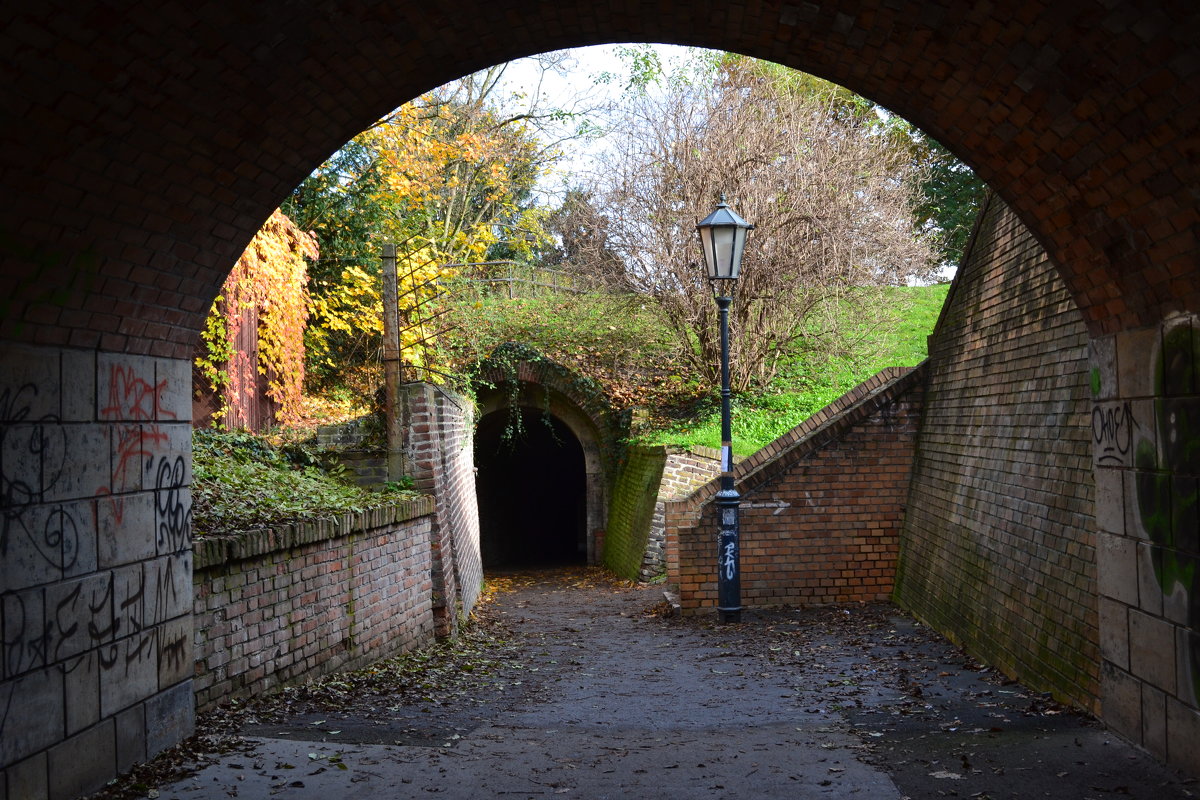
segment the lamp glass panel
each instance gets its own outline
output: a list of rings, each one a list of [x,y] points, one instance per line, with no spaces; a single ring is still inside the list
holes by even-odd
[[[720,226],[711,229],[713,259],[714,263],[709,276],[718,279],[728,279],[736,276],[731,274],[731,260],[733,255],[735,242],[735,228],[731,226]]]
[[[732,246],[732,252],[730,260],[730,278],[735,279],[739,277],[740,269],[747,237],[748,229],[740,226],[731,229],[733,241]]]

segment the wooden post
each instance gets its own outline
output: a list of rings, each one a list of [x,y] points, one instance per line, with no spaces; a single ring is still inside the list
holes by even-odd
[[[383,361],[385,372],[385,423],[387,442],[387,472],[389,481],[400,481],[406,472],[404,453],[404,421],[400,406],[402,371],[399,324],[396,248],[394,244],[384,244],[382,262],[383,289],[382,296],[384,329],[383,340]]]

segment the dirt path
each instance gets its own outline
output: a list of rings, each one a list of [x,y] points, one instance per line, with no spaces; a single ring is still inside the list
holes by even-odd
[[[192,753],[219,742],[225,750],[187,777],[147,771],[134,794],[111,790],[107,797],[214,798],[399,798],[403,797],[754,798],[857,797],[870,798],[1185,798],[1199,789],[1092,722],[1004,680],[886,605],[752,614],[740,625],[720,626],[707,619],[665,619],[658,589],[615,584],[596,571],[568,570],[493,579],[508,588],[489,603],[480,629],[452,648],[386,669],[339,678],[206,721],[211,733],[192,743]],[[214,735],[221,723],[239,728],[244,739]]]

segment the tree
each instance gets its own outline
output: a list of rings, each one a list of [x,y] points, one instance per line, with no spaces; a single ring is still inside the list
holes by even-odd
[[[778,64],[724,52],[716,59],[709,57],[706,61],[719,67],[721,75],[735,83],[761,78],[767,80],[780,92],[809,97],[825,105],[831,115],[847,125],[867,128],[889,146],[906,155],[919,179],[919,191],[913,210],[914,222],[929,238],[937,249],[939,262],[943,265],[958,265],[986,191],[986,186],[967,165],[960,161],[941,144],[903,118],[844,87]]]
[[[313,275],[314,318],[309,337],[313,371],[327,383],[337,381],[346,369],[376,363],[380,341],[379,258],[382,243],[396,242],[410,269],[401,268],[401,313],[412,316],[420,308],[428,313],[432,293],[429,281],[448,275],[448,266],[495,257],[533,260],[550,243],[545,226],[547,213],[532,202],[536,180],[559,158],[558,143],[571,134],[558,131],[573,115],[560,109],[542,109],[540,99],[505,97],[501,80],[508,65],[499,65],[447,85],[401,106],[352,140],[296,189],[287,208],[320,237],[323,259]],[[555,69],[562,54],[548,54],[539,61],[545,69]],[[417,356],[411,348],[404,356]]]
[[[696,369],[716,382],[719,348],[716,316],[699,258],[694,226],[725,192],[736,210],[757,226],[749,242],[730,322],[734,332],[731,362],[733,387],[739,391],[771,380],[782,356],[794,348],[837,350],[888,312],[874,301],[872,288],[930,277],[935,259],[928,241],[914,227],[915,188],[921,177],[906,154],[890,146],[870,127],[831,113],[831,102],[781,89],[775,82],[749,71],[720,68],[711,82],[675,82],[664,92],[639,94],[629,100],[620,138],[614,140],[593,189],[606,224],[606,244],[624,259],[620,280],[625,288],[656,297]]]

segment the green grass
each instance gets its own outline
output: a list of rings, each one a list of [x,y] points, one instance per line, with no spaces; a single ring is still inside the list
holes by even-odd
[[[734,453],[739,456],[749,455],[778,438],[852,388],[885,368],[915,366],[927,356],[927,338],[932,332],[948,293],[949,283],[923,287],[896,287],[886,292],[887,301],[902,309],[898,323],[886,330],[865,332],[873,346],[867,355],[854,358],[839,355],[809,354],[797,356],[784,365],[777,380],[762,394],[733,398],[731,414]],[[649,433],[641,440],[652,443],[692,446],[719,447],[721,443],[719,406],[711,400],[698,416],[666,429]]]
[[[197,537],[210,536],[367,509],[416,495],[410,491],[371,492],[350,482],[337,467],[325,468],[328,462],[322,453],[297,443],[275,448],[262,437],[246,433],[193,430],[193,529]]]

